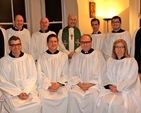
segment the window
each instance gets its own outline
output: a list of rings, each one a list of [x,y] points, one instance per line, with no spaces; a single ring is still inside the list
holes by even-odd
[[[13,25],[15,15],[20,14],[23,16],[25,23],[24,27],[28,28],[27,27],[26,19],[25,8],[25,0],[5,0],[7,1],[3,0],[0,0],[0,26],[1,26],[6,29],[12,27]]]
[[[49,30],[55,31],[56,33],[57,35],[59,31],[62,27],[62,12],[61,8],[62,10],[61,5],[61,0],[45,0],[45,13],[47,18],[49,19],[50,23]]]

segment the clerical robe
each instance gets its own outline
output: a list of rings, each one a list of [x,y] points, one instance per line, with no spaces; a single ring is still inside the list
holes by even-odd
[[[73,57],[69,68],[69,74],[70,78],[69,79],[69,83],[71,87],[70,91],[69,92],[69,100],[68,113],[97,113],[96,101],[98,96],[99,91],[98,90],[98,83],[99,73],[100,73],[102,69],[104,64],[105,64],[105,60],[103,56],[100,51],[95,50],[94,51],[88,54],[85,54],[81,52],[76,53]],[[91,87],[86,91],[84,91],[77,85],[79,82],[84,83],[91,83],[95,84],[95,85]]]
[[[47,43],[47,39],[48,35],[52,34],[56,34],[56,33],[52,31],[44,32],[46,33],[42,32],[38,31],[39,32],[36,32],[32,34],[31,45],[31,53],[33,56],[35,61],[36,60],[37,60],[40,55],[45,52],[48,48],[46,44]]]
[[[99,110],[97,113],[141,113],[141,85],[138,76],[138,67],[136,62],[134,58],[124,58],[119,60],[111,58],[109,58],[105,66],[99,79],[99,82],[101,89],[99,96],[98,103],[97,102]],[[117,89],[119,91],[114,93],[110,91],[110,89],[106,89],[102,86],[110,85],[109,84],[117,86]]]
[[[36,87],[37,73],[36,68],[33,57],[31,55],[24,53],[25,54],[21,57],[17,58],[13,58],[8,55],[4,57],[0,60],[0,88],[2,92],[3,102],[2,104],[7,112],[10,113],[41,113],[41,103],[38,96],[36,91]],[[29,98],[25,100],[20,99],[18,96],[20,93],[24,92],[29,95]]]
[[[68,104],[68,88],[66,87],[67,83],[68,63],[68,56],[64,53],[60,52],[56,54],[49,54],[45,52],[45,53],[42,54],[37,61],[38,78],[39,90],[39,96],[41,100],[42,104],[42,113],[66,113]],[[48,90],[49,86],[51,86],[51,82],[58,82],[65,85],[61,87],[55,92],[52,92]]]
[[[107,33],[105,39],[104,38],[104,43],[102,48],[102,52],[106,60],[110,57],[111,57],[112,54],[113,44],[117,39],[124,39],[126,42],[128,47],[128,51],[130,55],[131,42],[131,38],[130,35],[128,31],[123,31],[125,32],[112,33],[114,32]]]
[[[74,28],[68,28],[68,37],[67,35],[66,39],[64,39],[62,38],[63,34],[63,29],[60,30],[58,34],[59,42],[59,50],[66,53],[67,54],[68,54],[73,51],[77,52],[81,50],[82,49],[76,49],[79,48],[79,39],[83,33],[81,32],[83,31],[79,31],[78,33],[79,35],[78,36],[80,37],[76,37],[74,36],[75,34]]]
[[[96,50],[98,50],[102,52],[103,42],[104,42],[105,34],[91,34],[92,40],[92,47]]]
[[[21,30],[17,30],[13,27],[8,29],[7,30],[7,35],[8,39],[12,36],[14,35],[15,36],[19,37],[21,39],[22,45],[22,51],[26,53],[30,53],[30,44],[31,38],[30,33],[28,29],[24,28]]]

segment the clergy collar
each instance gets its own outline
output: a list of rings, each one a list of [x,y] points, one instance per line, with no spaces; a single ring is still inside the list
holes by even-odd
[[[101,32],[99,31],[97,32],[92,32],[92,34],[101,34]]]
[[[51,53],[49,50],[45,51],[49,54],[57,54],[59,53],[59,50],[57,50],[53,53]]]
[[[114,31],[113,29],[112,33],[120,33],[126,31],[122,29],[117,30],[119,31]]]
[[[80,51],[84,54],[89,54],[93,52],[95,50],[92,48],[87,52],[86,52],[82,50]]]
[[[12,54],[12,50],[9,54],[10,57],[14,58],[16,57]],[[21,51],[20,55],[18,56],[21,57],[25,54]]]
[[[119,59],[118,58],[116,55],[116,60],[119,60],[126,58],[124,57],[126,56],[123,56]]]
[[[49,30],[48,29],[44,31],[40,30],[38,31],[41,33],[47,33]]]
[[[18,31],[22,31],[23,29],[23,26],[21,30],[19,30],[15,27],[12,27],[13,30]]]

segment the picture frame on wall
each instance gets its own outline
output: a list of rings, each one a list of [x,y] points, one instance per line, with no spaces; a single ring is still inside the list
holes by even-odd
[[[96,3],[94,2],[89,2],[89,12],[90,18],[95,18],[96,16]]]

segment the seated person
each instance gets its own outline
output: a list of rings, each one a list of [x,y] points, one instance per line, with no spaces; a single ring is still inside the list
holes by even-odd
[[[58,44],[58,39],[56,35],[54,34],[50,34],[47,38],[47,42],[48,50],[41,55],[37,61],[38,78],[39,90],[39,94],[42,104],[42,113],[65,113],[67,112],[68,98],[68,90],[66,86],[68,69],[68,57],[66,53],[63,53],[57,50]]]
[[[138,66],[136,60],[128,55],[128,51],[126,41],[122,39],[119,39],[115,41],[113,45],[112,56],[108,59],[100,77],[99,83],[101,87],[101,90],[99,95],[98,108],[98,113],[141,113],[141,85],[138,76]]]

